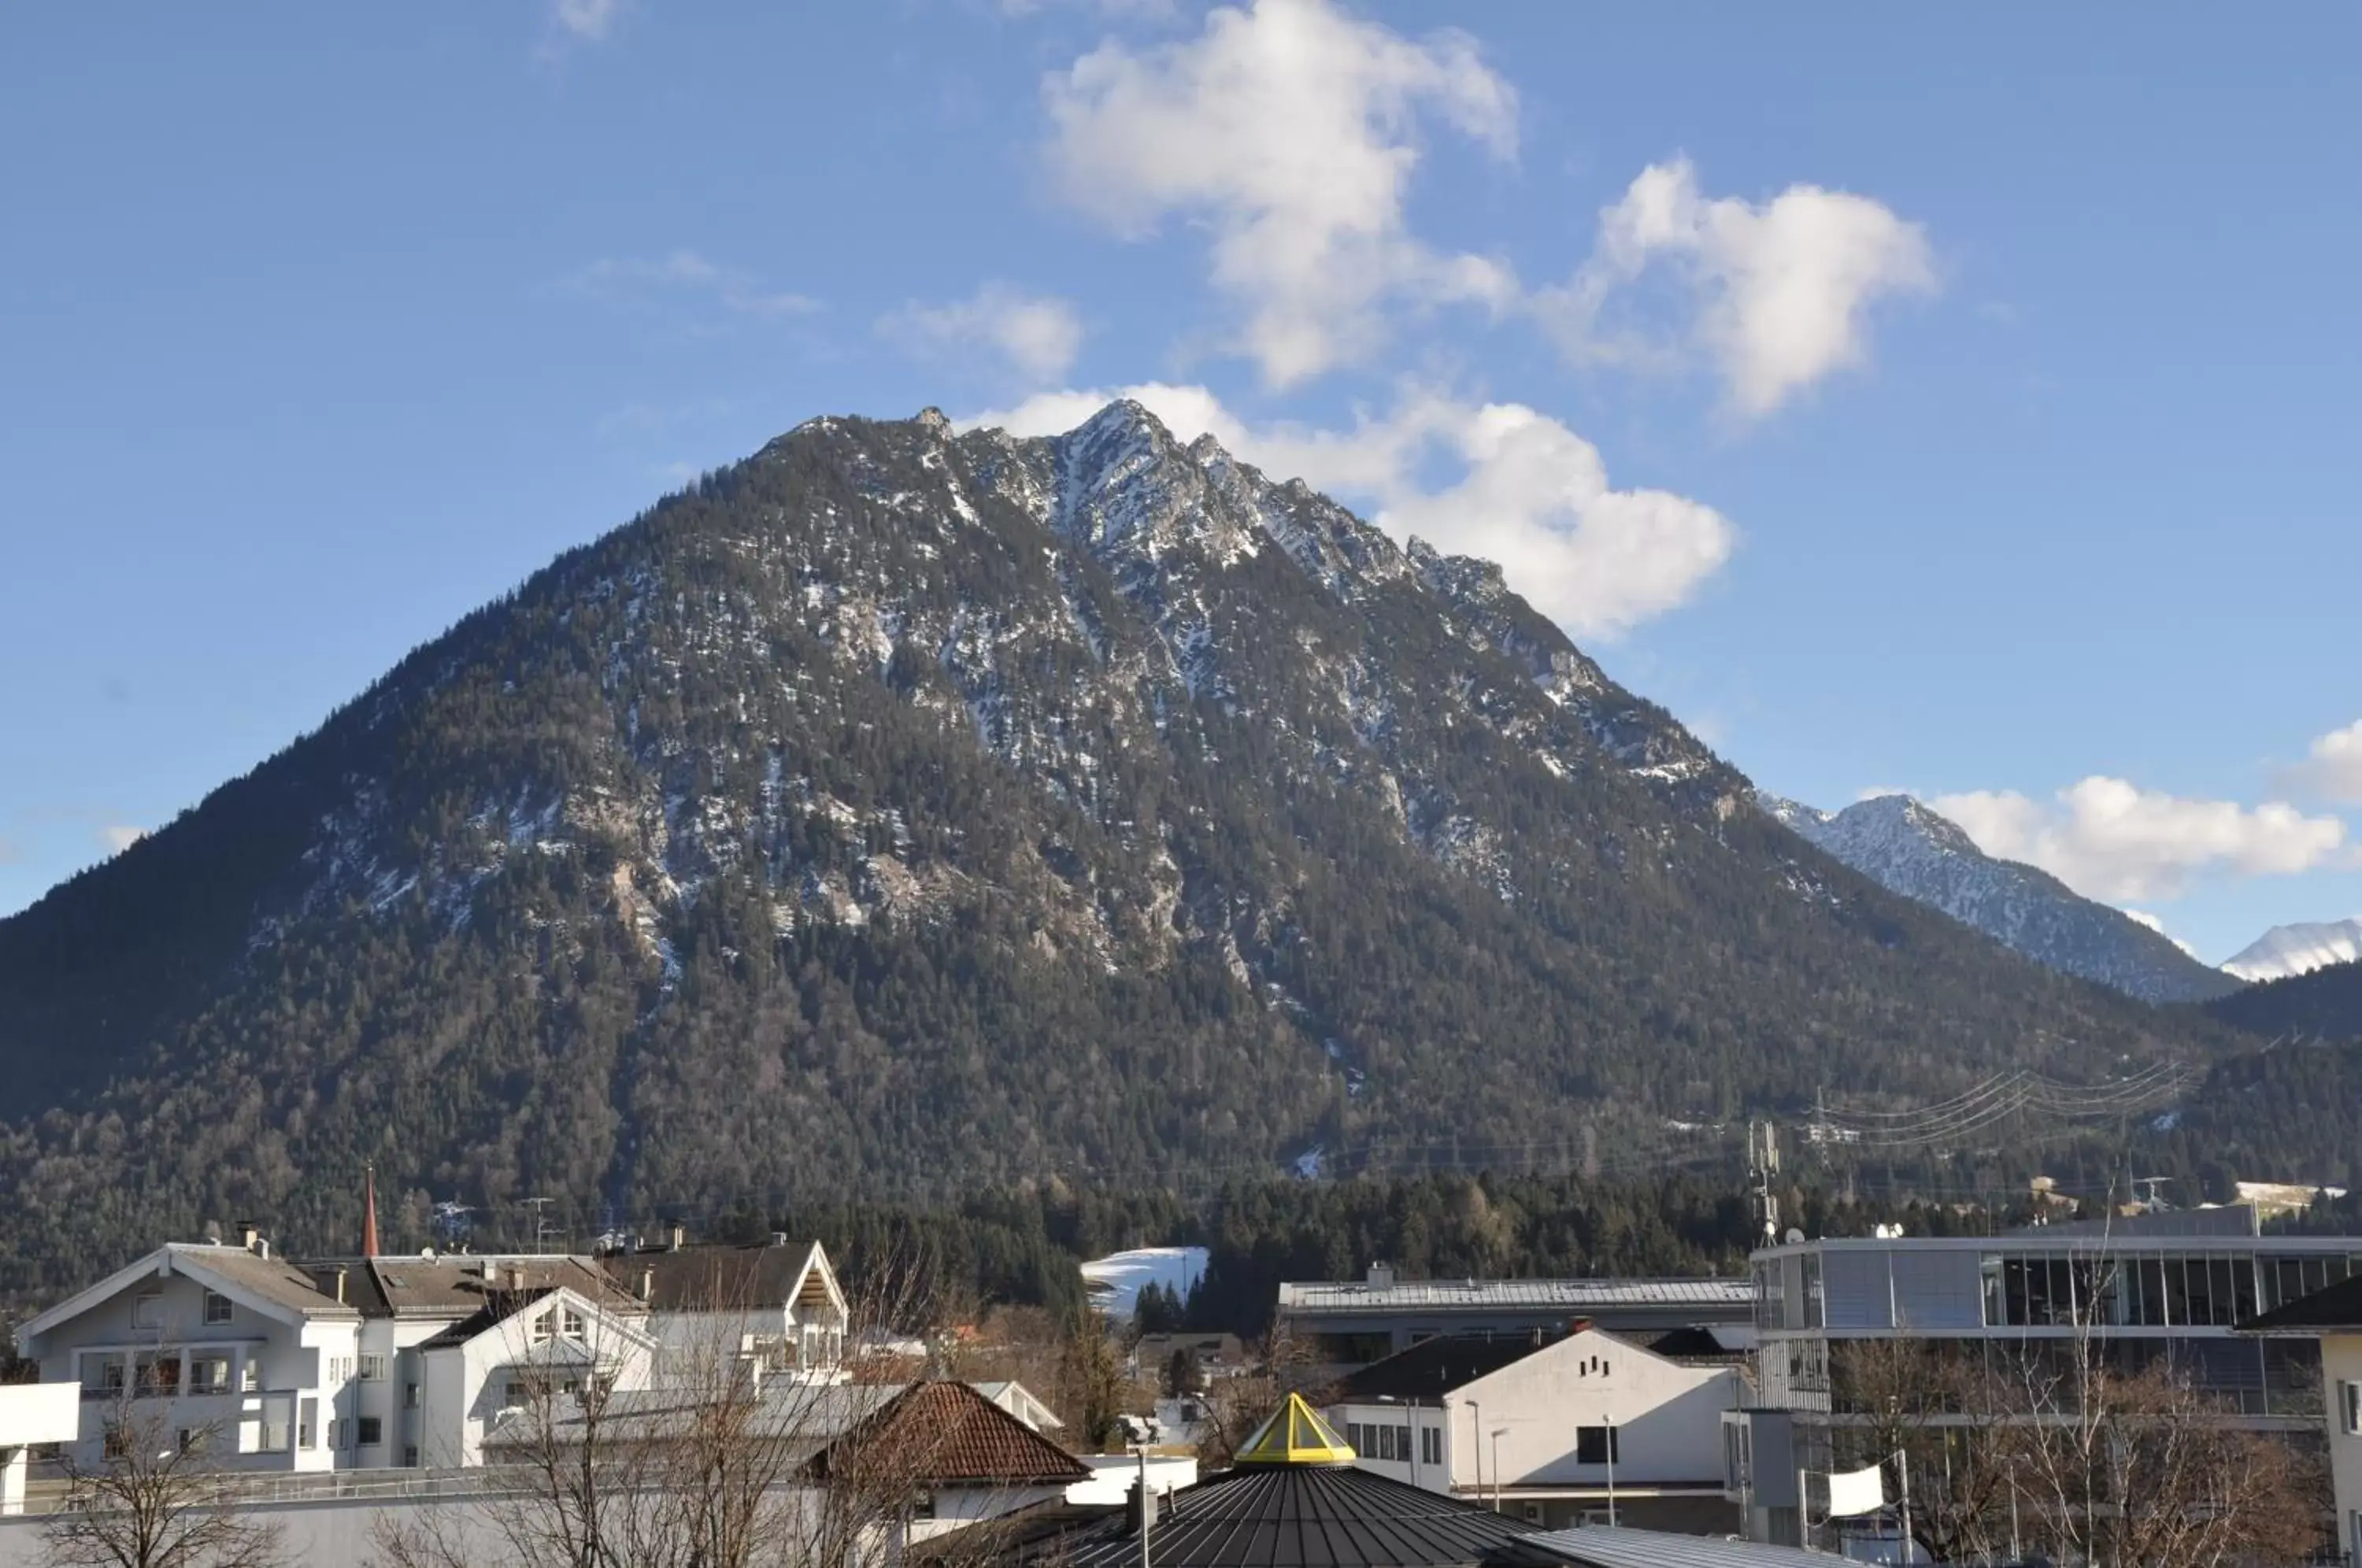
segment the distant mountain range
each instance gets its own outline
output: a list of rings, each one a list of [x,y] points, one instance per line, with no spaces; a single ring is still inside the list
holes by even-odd
[[[1760,807],[1824,851],[1893,891],[1926,903],[2050,968],[2103,983],[2147,1001],[2206,1001],[2237,988],[2237,982],[2197,960],[2165,935],[2116,909],[2080,896],[2053,876],[2032,867],[1987,856],[1955,824],[1911,797],[1894,794],[1867,800],[1833,813],[1760,792]]]
[[[554,564],[414,653],[307,737],[1,926],[0,1292],[90,1276],[156,1240],[253,1216],[299,1245],[348,1239],[364,1162],[374,1162],[390,1242],[420,1245],[437,1199],[507,1213],[545,1196],[577,1231],[841,1194],[922,1199],[1024,1181],[1183,1186],[1209,1172],[1286,1171],[1309,1154],[1456,1167],[1556,1158],[1816,1095],[1936,1099],[2015,1066],[2092,1082],[2132,1065],[2208,1056],[2224,1032],[2060,977],[1882,887],[1747,806],[1753,786],[1659,708],[1619,686],[1483,562],[1396,542],[1330,501],[1119,403],[1054,440],[955,429],[944,417],[814,419]],[[1994,889],[1985,918],[2036,948],[2154,995],[2205,989],[2170,944],[2115,916],[2036,937],[2080,903],[2036,874],[1960,859]],[[1917,829],[1877,856],[1850,830],[1791,809],[1794,823],[1899,878]]]
[[[2275,927],[2221,966],[2225,972],[2248,981],[2266,981],[2301,976],[2330,966],[2351,963],[2362,958],[2362,916],[2339,922],[2288,924]]]

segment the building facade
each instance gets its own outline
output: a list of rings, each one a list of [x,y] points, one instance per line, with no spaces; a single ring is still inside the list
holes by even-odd
[[[1547,1529],[1609,1521],[1704,1534],[1737,1528],[1739,1510],[1723,1496],[1723,1416],[1746,1397],[1743,1373],[1727,1356],[1699,1362],[1658,1354],[1632,1339],[1587,1326],[1556,1338],[1539,1334],[1437,1337],[1345,1375],[1323,1399],[1327,1419],[1346,1439],[1362,1468],[1431,1491],[1490,1505]]]

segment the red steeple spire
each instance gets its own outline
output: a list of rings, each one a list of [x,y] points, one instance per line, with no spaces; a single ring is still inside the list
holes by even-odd
[[[380,1245],[374,1187],[373,1165],[365,1166],[365,1213],[361,1248],[364,1258],[372,1258],[380,1254]]]

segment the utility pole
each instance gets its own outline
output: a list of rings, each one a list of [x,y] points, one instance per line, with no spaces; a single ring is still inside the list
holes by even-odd
[[[1767,1121],[1750,1121],[1749,1128],[1749,1157],[1750,1187],[1760,1219],[1764,1245],[1775,1245],[1779,1240],[1778,1198],[1772,1187],[1780,1168],[1774,1124]]]

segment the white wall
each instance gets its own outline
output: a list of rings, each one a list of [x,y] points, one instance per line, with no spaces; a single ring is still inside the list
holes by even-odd
[[[2362,1550],[2362,1541],[2356,1539],[2356,1511],[2362,1509],[2362,1437],[2346,1430],[2343,1383],[2362,1383],[2362,1336],[2331,1334],[2321,1339],[2326,1425],[2340,1546],[2349,1554]]]
[[[1444,1396],[1441,1409],[1389,1405],[1338,1405],[1329,1414],[1341,1431],[1348,1423],[1410,1425],[1411,1457],[1391,1463],[1361,1455],[1363,1467],[1433,1490],[1473,1495],[1482,1486],[1605,1486],[1607,1465],[1577,1463],[1577,1428],[1612,1423],[1617,1428],[1615,1475],[1620,1485],[1720,1481],[1723,1466],[1720,1413],[1741,1404],[1741,1383],[1737,1368],[1683,1365],[1595,1329],[1575,1333]],[[1441,1470],[1424,1462],[1418,1430],[1436,1423],[1443,1427]]]

